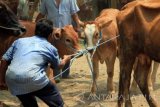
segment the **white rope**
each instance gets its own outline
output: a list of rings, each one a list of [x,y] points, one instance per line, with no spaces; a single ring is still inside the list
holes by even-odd
[[[8,30],[12,30],[16,31],[20,29],[14,28],[10,28],[2,26],[0,26],[0,28],[7,29]]]
[[[57,78],[67,71],[71,66],[73,62],[76,58],[85,54],[88,53],[88,50],[84,49],[86,50],[79,51],[78,53],[71,55],[74,56],[71,60],[70,62],[71,62],[69,67],[67,68],[59,74],[52,78],[49,79],[51,80]]]
[[[93,56],[95,53],[99,43],[100,43],[101,38],[100,38],[97,43],[95,47],[93,47],[93,53],[91,57],[90,58],[89,60],[89,55],[87,54],[86,53],[86,57],[90,70],[92,81],[92,83],[95,82],[96,88],[98,90],[97,82],[96,82],[94,78],[95,78],[93,72],[94,72],[93,69],[93,65],[91,61],[92,61],[93,57]],[[91,89],[92,84],[90,87]],[[86,49],[86,44],[85,47]]]
[[[87,48],[80,51],[75,54],[71,55],[74,56],[71,60],[70,66],[59,74],[52,78],[50,78],[50,80],[54,79],[60,76],[68,70],[71,66],[74,60],[79,57],[83,55],[87,55],[86,54],[90,52],[88,51],[94,50],[98,47],[116,38],[120,36],[119,34],[118,36],[116,36],[101,43],[96,45],[96,46],[91,47],[87,47]],[[93,75],[92,76],[93,78]]]
[[[103,42],[98,44],[98,45],[91,47],[89,47],[89,49],[93,49],[98,47],[114,39],[115,39],[121,35],[117,35],[119,36],[116,36]]]

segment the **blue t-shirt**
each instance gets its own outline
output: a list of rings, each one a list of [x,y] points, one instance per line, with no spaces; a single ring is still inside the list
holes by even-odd
[[[78,12],[79,11],[79,7],[77,5],[77,1],[75,0],[61,0],[61,1],[59,5],[59,7],[57,7],[56,2],[55,0],[42,0],[41,6],[40,7],[40,11],[42,14],[47,16],[47,19],[51,20],[53,22],[54,26],[54,27],[61,28],[65,26],[65,25],[69,25],[72,24],[72,19],[71,15]]]
[[[3,56],[3,60],[4,59],[11,62],[6,72],[6,82],[9,89],[13,95],[17,95],[26,94],[41,89],[47,85],[49,81],[48,77],[46,76],[46,72],[45,72],[49,62],[50,63],[51,63],[55,70],[58,66],[60,62],[59,60],[59,56],[56,48],[49,43],[45,38],[37,36],[32,36],[34,37],[22,38],[21,38],[15,41],[12,45]]]

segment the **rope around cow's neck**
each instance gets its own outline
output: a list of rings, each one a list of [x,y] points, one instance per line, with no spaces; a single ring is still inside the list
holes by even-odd
[[[94,55],[99,44],[102,39],[102,34],[100,32],[100,37],[98,41],[93,49],[93,53],[91,57],[89,59],[89,55],[87,54],[86,53],[86,57],[90,70],[92,81],[93,82],[95,82],[96,88],[98,90],[97,82],[96,82],[94,78],[95,78],[93,74],[94,70],[93,72],[93,65],[91,61],[92,61]],[[87,45],[85,44],[84,43],[85,49],[87,49]]]
[[[92,79],[92,82],[95,82],[96,89],[98,90],[97,82],[95,80],[93,76],[93,71],[94,73],[93,69],[93,65],[92,62],[91,62],[95,53],[97,48],[102,45],[118,37],[119,37],[119,35],[105,41],[101,43],[100,42],[102,39],[102,32],[100,32],[100,39],[99,37],[98,41],[95,46],[92,47],[93,51],[92,56],[91,54],[90,60],[88,54],[86,55],[87,61],[89,66]],[[85,45],[85,49],[86,47],[87,49],[86,44],[83,44]]]
[[[68,70],[71,66],[74,60],[79,57],[83,55],[87,55],[86,54],[90,52],[88,51],[94,50],[98,47],[114,39],[115,39],[121,35],[117,35],[119,36],[116,36],[103,42],[96,45],[97,46],[89,47],[80,51],[75,54],[72,55],[74,56],[71,60],[70,66],[59,74],[52,78],[50,78],[50,80],[54,79],[60,76]]]
[[[11,28],[3,26],[0,26],[0,28],[3,28],[4,29],[16,31],[20,29],[15,28]]]

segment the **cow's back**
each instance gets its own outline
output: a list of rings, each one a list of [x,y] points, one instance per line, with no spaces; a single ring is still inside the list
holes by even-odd
[[[146,1],[138,1],[132,2],[123,7],[122,11],[119,14],[117,18],[117,20],[119,31],[121,36],[120,39],[125,41],[123,42],[126,43],[126,41],[131,45],[132,45],[131,49],[136,51],[138,55],[138,53],[145,53],[150,56],[154,59],[156,60],[160,60],[160,50],[159,52],[160,45],[159,43],[160,37],[158,34],[160,25],[159,20],[160,22],[160,17],[159,13],[160,9],[160,1],[158,0],[150,0]],[[122,48],[125,48],[123,43],[122,41]]]
[[[119,12],[119,10],[118,9],[114,9],[110,8],[111,9],[105,9],[101,11],[99,17],[107,16],[111,19],[115,19]]]
[[[102,29],[103,34],[108,36],[108,35],[112,36],[110,38],[118,35],[119,34],[118,31],[116,20],[116,18],[119,12],[119,10],[115,9],[105,9],[101,11],[100,16],[95,19],[97,22],[104,25]],[[111,22],[111,23],[108,22],[112,21]]]

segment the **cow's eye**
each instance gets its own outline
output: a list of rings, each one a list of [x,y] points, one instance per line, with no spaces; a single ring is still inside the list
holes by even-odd
[[[71,40],[70,39],[66,39],[67,44],[68,43],[71,43]]]
[[[98,38],[99,34],[97,32],[95,35],[95,38]]]

